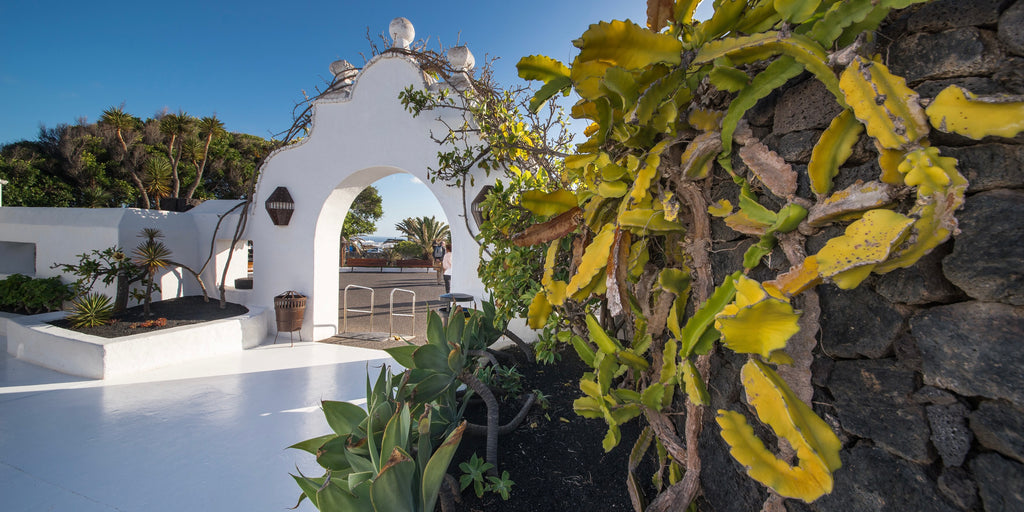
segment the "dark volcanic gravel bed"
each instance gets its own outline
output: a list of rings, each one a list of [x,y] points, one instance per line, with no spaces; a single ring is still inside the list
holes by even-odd
[[[114,338],[174,327],[233,317],[247,313],[249,309],[239,304],[227,303],[225,309],[220,309],[219,300],[212,298],[207,302],[200,296],[188,296],[151,303],[151,315],[145,315],[143,305],[132,307],[115,316],[116,322],[109,325],[85,328],[73,328],[68,320],[63,319],[50,322],[51,325],[92,335],[108,338]],[[159,327],[143,327],[137,324],[150,320],[155,320],[166,318],[166,325]]]
[[[462,502],[453,507],[459,512],[506,512],[633,511],[625,481],[628,455],[640,432],[639,422],[635,420],[622,426],[622,443],[607,454],[602,447],[602,441],[607,431],[607,424],[601,420],[583,418],[574,413],[572,402],[582,396],[578,384],[580,376],[591,369],[581,362],[574,350],[562,348],[562,361],[555,365],[544,365],[526,361],[516,349],[505,351],[517,359],[525,391],[539,389],[548,397],[548,409],[535,405],[519,427],[507,435],[499,437],[499,470],[509,472],[509,479],[515,482],[507,502],[494,493],[486,493],[482,499],[476,497],[471,486],[461,493]],[[485,454],[485,437],[466,435],[448,472],[455,477],[462,476],[459,463],[468,460],[473,452],[482,458]],[[487,422],[483,403],[469,406],[465,419],[478,424]],[[500,423],[505,423],[518,412],[520,403],[503,400]],[[653,473],[653,465],[646,458],[639,474],[649,476]]]

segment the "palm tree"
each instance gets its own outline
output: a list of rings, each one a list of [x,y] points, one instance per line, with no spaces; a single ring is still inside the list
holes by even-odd
[[[168,266],[171,252],[162,241],[158,240],[164,236],[158,229],[146,228],[139,236],[146,240],[140,243],[133,252],[133,263],[144,270],[147,277],[144,304],[144,312],[147,316],[152,314],[150,308],[152,293],[155,283],[156,272],[160,269]]]
[[[198,133],[205,138],[205,143],[203,148],[201,164],[197,166],[196,176],[195,180],[189,188],[184,197],[190,200],[201,182],[208,160],[209,150],[212,140],[216,137],[226,133],[223,123],[214,115],[209,117],[203,117],[198,123]]]
[[[435,242],[442,242],[450,239],[450,230],[448,225],[432,217],[407,218],[395,225],[395,228],[402,233],[411,241],[422,247],[433,265],[433,255],[432,248]]]
[[[122,170],[127,174],[135,186],[139,191],[143,201],[144,208],[150,208],[150,201],[141,177],[136,168],[131,164],[132,160],[129,156],[129,140],[133,145],[138,141],[138,137],[134,131],[142,124],[138,119],[125,112],[123,105],[104,110],[99,121],[101,125],[107,126],[115,130],[116,136],[121,146],[123,153],[121,157]]]
[[[165,197],[169,197],[171,192],[171,165],[167,160],[159,156],[152,156],[145,162],[142,179],[144,187],[144,192],[153,198],[156,204],[157,209],[160,209],[160,200]]]
[[[159,229],[151,228],[144,228],[138,236],[145,239],[134,249],[131,263],[141,269],[145,277],[144,281],[146,285],[144,301],[144,311],[147,316],[151,315],[150,305],[154,289],[159,291],[159,286],[155,280],[157,271],[163,268],[171,268],[178,267],[190,273],[196,281],[202,292],[204,303],[209,301],[208,292],[198,273],[190,267],[170,258],[172,252],[161,240],[164,236]]]
[[[180,110],[178,114],[167,114],[160,119],[160,131],[166,136],[170,137],[167,148],[171,167],[171,197],[179,197],[180,189],[180,182],[178,174],[178,166],[182,153],[183,145],[183,140],[187,134],[191,134],[194,128],[195,119],[187,114],[184,110]]]

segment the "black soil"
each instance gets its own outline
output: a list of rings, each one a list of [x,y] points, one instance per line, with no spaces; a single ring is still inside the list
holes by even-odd
[[[145,314],[143,305],[132,307],[113,317],[115,322],[108,325],[75,329],[66,319],[54,320],[50,324],[66,329],[107,338],[114,338],[174,327],[194,324],[237,316],[247,313],[248,309],[240,304],[228,303],[224,309],[220,308],[219,300],[212,298],[207,302],[200,296],[189,296],[151,303],[151,315]],[[140,325],[148,321],[163,323],[160,319],[166,319],[166,324],[162,326],[153,325],[148,327]]]
[[[628,455],[640,432],[637,420],[622,426],[622,442],[608,454],[602,449],[602,441],[607,431],[605,421],[580,417],[573,411],[572,402],[582,395],[578,385],[580,376],[589,369],[571,349],[562,351],[562,360],[554,365],[531,363],[519,352],[506,352],[517,357],[517,367],[523,375],[523,386],[525,393],[537,388],[546,395],[550,405],[545,409],[535,404],[523,423],[514,432],[499,438],[499,472],[508,471],[510,480],[515,482],[507,502],[495,493],[485,493],[483,498],[477,498],[471,486],[461,493],[462,503],[456,503],[455,510],[470,512],[529,512],[586,510],[597,511],[633,511],[625,482]],[[474,452],[482,459],[485,455],[485,438],[466,435],[448,472],[457,478],[462,474],[458,463],[468,460]],[[505,424],[519,411],[521,401],[510,399],[503,400],[500,423]],[[486,423],[485,407],[481,404],[471,404],[465,416],[469,421],[481,425]]]

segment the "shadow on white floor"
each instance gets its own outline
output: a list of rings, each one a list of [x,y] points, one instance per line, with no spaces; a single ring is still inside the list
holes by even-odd
[[[69,376],[19,361],[0,350],[0,511],[98,511],[147,512],[197,510],[281,511],[295,505],[300,491],[287,473],[299,470],[312,476],[322,473],[309,454],[285,447],[330,431],[319,409],[320,399],[364,402],[367,367],[374,376],[382,364],[397,365],[382,351],[308,342],[272,345],[119,379],[93,380]],[[297,510],[316,510],[307,501]]]

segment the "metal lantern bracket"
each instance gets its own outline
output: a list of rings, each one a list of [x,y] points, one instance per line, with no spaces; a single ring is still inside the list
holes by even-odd
[[[481,203],[485,200],[487,195],[494,187],[490,185],[488,185],[483,187],[471,203],[471,212],[478,228],[484,223],[486,219],[481,207]]]
[[[295,204],[286,187],[281,186],[276,188],[273,193],[269,196],[265,204],[266,209],[274,225],[281,226],[287,226],[294,211]]]

